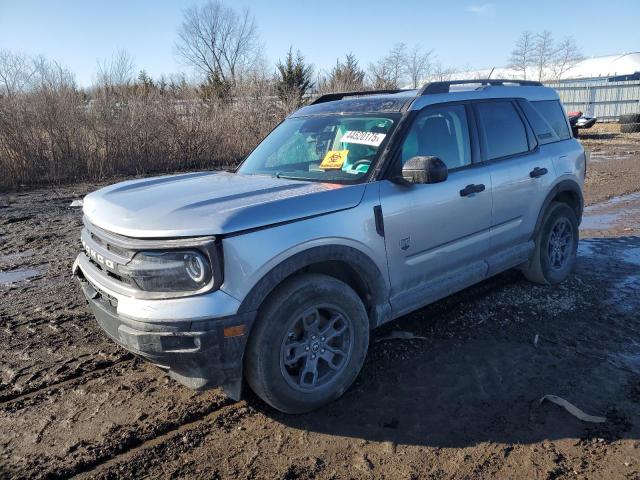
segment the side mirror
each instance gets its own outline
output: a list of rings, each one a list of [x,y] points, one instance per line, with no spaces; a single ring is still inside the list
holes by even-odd
[[[405,182],[411,184],[426,184],[444,182],[448,176],[448,169],[446,165],[440,158],[433,156],[417,156],[411,158],[403,165],[402,172],[402,177]]]

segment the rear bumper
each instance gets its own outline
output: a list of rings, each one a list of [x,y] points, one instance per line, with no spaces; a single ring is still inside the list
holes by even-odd
[[[202,301],[197,297],[181,298],[177,308],[174,300],[141,301],[145,307],[138,311],[147,318],[135,318],[121,313],[119,299],[100,285],[96,279],[95,267],[82,261],[80,255],[74,264],[74,273],[79,279],[83,292],[98,323],[108,336],[124,348],[168,370],[170,376],[190,388],[199,389],[222,386],[229,397],[239,399],[241,393],[243,356],[247,337],[255,317],[255,312],[219,316],[202,316],[202,312],[198,311],[199,315],[193,319],[194,308],[191,301]],[[168,302],[173,302],[169,310],[173,318],[158,318]],[[129,298],[127,302],[136,302]]]

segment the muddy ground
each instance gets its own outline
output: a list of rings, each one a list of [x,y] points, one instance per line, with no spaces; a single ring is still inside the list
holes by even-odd
[[[517,271],[502,274],[374,331],[367,362],[355,385],[340,400],[310,415],[294,416],[279,415],[248,392],[243,402],[229,401],[219,390],[197,393],[178,385],[160,370],[133,357],[107,339],[97,327],[69,270],[79,248],[80,210],[68,205],[98,185],[20,191],[0,201],[0,477],[87,478],[435,478],[640,478],[640,192],[640,153],[640,135],[619,135],[616,126],[604,126],[582,139],[592,151],[586,190],[587,206],[577,269],[570,280],[558,287],[535,286],[525,281]],[[561,396],[591,415],[606,416],[604,424],[582,422],[554,403],[537,401],[547,393]],[[421,339],[383,339],[395,330],[410,331]]]

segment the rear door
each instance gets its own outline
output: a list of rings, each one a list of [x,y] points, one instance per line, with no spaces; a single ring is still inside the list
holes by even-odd
[[[474,108],[478,121],[482,154],[483,160],[489,165],[493,192],[491,251],[494,260],[489,262],[493,271],[502,270],[527,259],[533,244],[529,242],[541,207],[555,177],[552,159],[541,149],[519,105],[515,100],[500,99],[475,103]]]
[[[491,203],[491,179],[488,167],[478,164],[479,150],[470,107],[463,104],[428,106],[418,113],[405,137],[394,173],[399,175],[403,163],[413,156],[437,156],[447,164],[449,171],[448,179],[442,183],[417,185],[399,185],[388,180],[382,181],[380,191],[385,230],[385,238],[392,291],[391,302],[395,315],[404,313],[482,279],[486,273],[486,264],[483,260],[490,249]],[[476,185],[476,194],[466,187]]]

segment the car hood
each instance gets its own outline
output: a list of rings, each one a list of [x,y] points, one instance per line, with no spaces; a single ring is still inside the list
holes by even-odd
[[[85,215],[91,223],[106,230],[129,237],[142,238],[180,237],[225,234],[289,221],[355,207],[362,200],[365,185],[342,185],[282,179],[259,175],[244,175],[222,172],[199,172],[122,182],[96,191],[85,197],[83,209]]]

